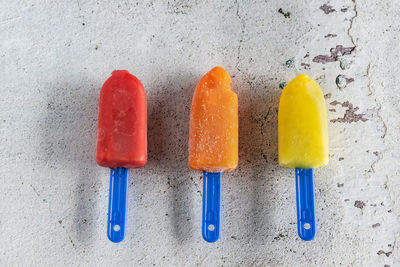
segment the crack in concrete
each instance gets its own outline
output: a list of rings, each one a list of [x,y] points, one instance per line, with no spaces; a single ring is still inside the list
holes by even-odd
[[[41,202],[47,203],[47,207],[50,214],[50,216],[54,218],[54,215],[50,207],[49,203],[43,198],[42,197],[38,190],[31,184],[30,185],[30,186],[34,192],[37,196],[39,198],[43,201]],[[61,223],[59,219],[58,221],[59,223],[64,230],[71,243],[74,248],[76,248],[76,247],[75,243],[74,243],[72,238],[68,231],[65,229],[64,225],[61,225],[62,220],[65,220],[63,219],[62,218]]]
[[[396,237],[399,232],[400,231],[394,232],[393,243],[391,247],[392,249],[390,251],[386,252],[382,251],[384,250],[379,250],[377,254],[379,255],[384,254],[388,257],[394,252],[395,252],[397,238]],[[388,174],[387,176],[386,174],[386,180],[384,184],[385,184],[385,188],[388,192],[389,200],[392,205],[393,201],[390,193],[391,191],[387,184],[388,184],[389,178]],[[398,222],[399,222],[399,220],[396,215],[396,217]]]
[[[368,83],[367,85],[369,92],[368,96],[371,96],[373,93],[371,87],[371,80],[370,73],[371,63],[369,63],[367,67],[366,74],[366,75],[368,79]]]
[[[36,195],[40,198],[41,198],[41,196],[34,186],[31,184],[30,185],[30,186],[33,190]]]
[[[0,26],[3,26],[7,24],[16,20],[21,19],[21,16],[18,16],[14,17],[7,18],[0,20]]]
[[[78,18],[81,18],[82,20],[82,22],[81,22],[84,27],[86,23],[85,22],[85,18],[83,14],[82,16],[82,10],[79,0],[76,0],[77,5],[79,9],[79,14]]]
[[[235,1],[237,9],[236,10],[236,15],[239,20],[240,20],[241,24],[241,31],[240,36],[239,43],[237,51],[237,61],[235,66],[237,70],[241,73],[242,73],[242,71],[239,67],[240,60],[241,48],[243,40],[244,33],[245,27],[245,23],[243,19],[239,13],[240,8],[239,1],[237,0]]]
[[[375,166],[379,161],[383,159],[382,153],[380,153],[376,156],[379,157],[372,163],[370,167],[373,173],[375,173]]]
[[[380,137],[383,139],[385,138],[387,133],[387,129],[388,129],[386,124],[383,118],[380,113],[382,108],[382,104],[378,103],[375,98],[375,101],[377,104],[378,105],[377,114],[378,117],[381,121],[382,122],[384,131],[382,136]]]
[[[356,42],[355,44],[354,38],[351,33],[352,27],[353,29],[353,24],[354,20],[358,15],[357,5],[356,0],[352,0],[353,4],[354,3],[353,9],[354,13],[354,16],[350,19],[350,23],[349,27],[347,31],[347,33],[351,40],[352,44],[356,47]]]
[[[381,137],[383,140],[386,136],[387,132],[388,129],[386,123],[383,118],[381,114],[382,104],[378,102],[378,101],[375,95],[375,90],[372,90],[371,79],[371,63],[369,63],[367,67],[366,74],[366,75],[368,79],[368,83],[367,85],[369,92],[368,96],[374,96],[374,101],[377,107],[378,107],[377,112],[377,117],[379,118],[383,125],[383,134]]]
[[[368,80],[367,86],[369,92],[368,96],[373,98],[375,104],[378,108],[376,113],[383,126],[383,134],[380,138],[385,139],[387,132],[388,129],[386,123],[381,114],[382,105],[378,100],[376,96],[376,90],[374,90],[371,82],[372,80],[371,69],[372,71],[372,66],[371,62],[370,62],[367,67],[366,72],[366,76]],[[386,252],[382,250],[379,250],[377,254],[380,255],[384,254],[387,258],[388,257],[395,251],[396,242],[397,240],[396,236],[398,235],[399,231],[397,231],[394,233],[392,249],[390,251]],[[371,169],[375,174],[375,167],[384,157],[383,153],[384,154],[387,150],[383,150],[377,155],[378,157],[371,165]],[[384,183],[384,188],[388,193],[389,202],[391,203],[391,206],[393,206],[393,201],[391,196],[391,192],[392,192],[388,185],[389,180],[389,176],[387,174],[386,176],[386,180]]]
[[[68,239],[69,238],[71,245],[72,243],[73,248],[77,248],[76,247],[75,243],[74,243],[72,238],[68,231],[67,230],[63,224],[62,226],[62,220],[59,220],[58,222],[59,224],[63,229],[67,235]]]

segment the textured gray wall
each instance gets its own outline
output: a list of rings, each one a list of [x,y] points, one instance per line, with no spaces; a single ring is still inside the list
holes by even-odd
[[[305,1],[145,1],[14,1],[2,0],[0,11],[0,177],[0,265],[59,265],[213,266],[400,266],[399,244],[400,182],[400,149],[399,60],[400,2],[371,0]],[[223,175],[221,240],[214,244],[207,244],[201,238],[201,215],[202,183],[201,174],[187,168],[187,150],[190,104],[195,85],[206,72],[216,65],[224,66],[232,77],[232,85],[239,98],[240,132],[240,160],[238,170]],[[144,168],[130,171],[127,234],[124,243],[112,244],[106,237],[109,171],[96,165],[95,154],[98,95],[102,84],[114,69],[126,69],[141,79],[148,97],[148,117],[149,161]],[[277,112],[281,83],[286,82],[303,72],[319,82],[327,98],[330,142],[330,165],[316,170],[316,190],[318,233],[314,242],[302,242],[296,232],[294,170],[279,167],[277,161]]]

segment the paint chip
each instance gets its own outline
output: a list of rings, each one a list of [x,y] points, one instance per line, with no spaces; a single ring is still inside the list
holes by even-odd
[[[325,4],[319,7],[321,8],[319,9],[324,10],[322,11],[326,14],[329,14],[336,11],[332,6]]]
[[[355,200],[354,206],[357,208],[362,209],[367,205],[362,201],[358,200],[356,202]]]
[[[381,224],[380,223],[376,223],[372,225],[372,228],[375,228],[381,226]]]
[[[330,51],[331,55],[319,55],[315,57],[314,56],[313,62],[325,64],[324,63],[330,62],[334,62],[338,60],[341,56],[348,55],[352,53],[354,51],[355,47],[345,47],[342,45],[338,45],[334,48],[331,48]]]
[[[328,99],[332,97],[332,94],[330,93],[328,93],[323,96],[325,97],[323,98]]]
[[[343,118],[338,118],[330,120],[330,122],[335,123],[339,122],[340,123],[348,123],[357,122],[359,121],[366,122],[368,119],[364,117],[366,115],[364,114],[356,114],[356,113],[359,109],[359,107],[354,107],[353,104],[348,101],[341,103],[335,100],[329,104],[334,106],[339,104],[343,107],[346,107],[347,109],[344,114]]]
[[[337,187],[341,188],[342,187],[344,186],[344,183],[339,184],[341,183],[337,183]]]
[[[382,255],[383,254],[387,256],[385,257],[389,257],[392,253],[393,252],[384,252],[383,250],[379,250],[377,253],[378,255]]]

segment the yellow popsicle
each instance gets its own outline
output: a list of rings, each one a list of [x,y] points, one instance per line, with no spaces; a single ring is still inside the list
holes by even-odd
[[[317,167],[328,164],[329,156],[327,122],[326,108],[324,96],[320,87],[316,82],[304,74],[301,74],[288,83],[283,90],[280,100],[278,119],[278,129],[279,165],[286,167],[307,169]]]
[[[217,172],[233,170],[237,167],[238,163],[238,102],[237,95],[231,90],[231,79],[228,73],[221,67],[215,67],[201,78],[197,86],[194,95],[191,108],[190,121],[189,150],[189,167],[192,169],[210,172]]]

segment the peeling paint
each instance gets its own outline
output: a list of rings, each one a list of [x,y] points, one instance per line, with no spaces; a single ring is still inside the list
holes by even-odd
[[[313,62],[320,63],[324,64],[330,62],[335,62],[337,59],[335,57],[324,55],[319,55],[315,57],[314,56]]]
[[[325,4],[321,6],[320,5],[320,9],[326,14],[329,14],[336,11],[332,6]]]
[[[357,208],[362,209],[367,205],[362,201],[358,200],[356,202],[355,200],[354,206]]]
[[[336,112],[336,109],[327,109],[331,112]]]
[[[315,57],[314,56],[313,62],[320,63],[324,64],[328,62],[334,62],[338,60],[340,56],[349,55],[354,51],[355,47],[356,46],[350,47],[345,47],[342,45],[338,45],[334,48],[332,48],[330,49],[331,55],[319,55]]]
[[[330,122],[335,123],[337,122],[342,123],[349,123],[361,121],[364,122],[368,120],[368,119],[364,117],[366,115],[364,114],[356,114],[356,113],[359,109],[359,107],[354,107],[353,104],[348,101],[341,103],[335,100],[329,104],[334,106],[339,104],[343,107],[347,107],[347,110],[346,110],[344,115],[343,118],[338,118],[330,120]]]
[[[389,257],[392,253],[393,252],[384,252],[383,250],[379,250],[377,253],[378,255],[382,255],[383,254],[387,256],[385,257]]]

